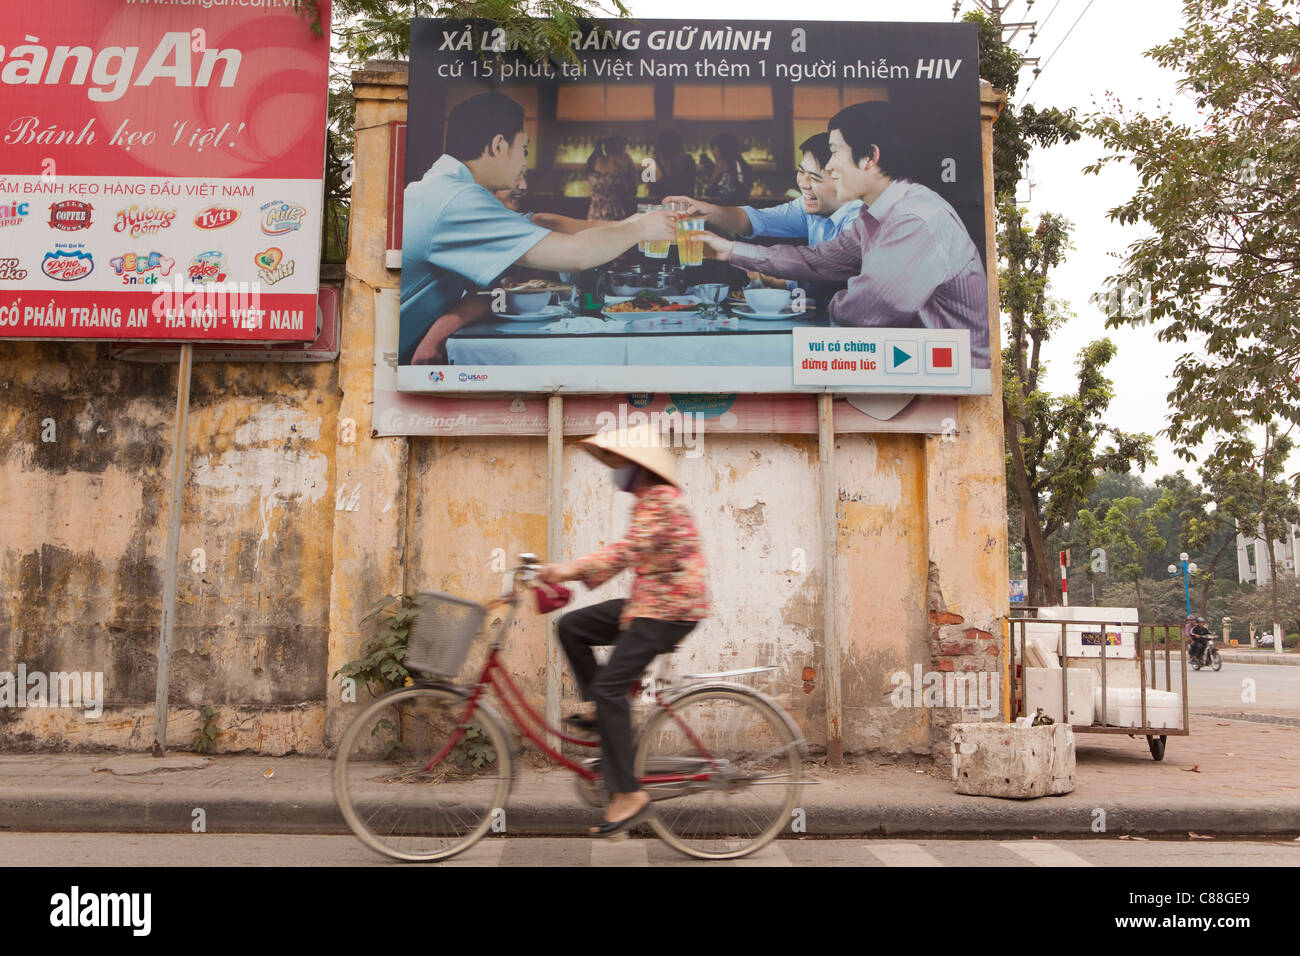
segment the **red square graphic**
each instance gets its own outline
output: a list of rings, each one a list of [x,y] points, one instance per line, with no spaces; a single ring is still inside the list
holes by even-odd
[[[953,368],[953,350],[949,347],[935,347],[931,353],[931,363],[933,368]]]

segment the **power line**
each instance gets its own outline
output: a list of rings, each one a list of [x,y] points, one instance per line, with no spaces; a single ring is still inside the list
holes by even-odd
[[[1033,80],[1025,92],[1026,98],[1039,77],[1072,33],[1075,28],[1096,0],[1089,0],[1089,1],[1061,40],[1057,45],[1044,63],[1042,67],[1037,70]]]
[[[1056,0],[1056,1],[1051,9],[1041,22],[1038,29],[1041,30],[1051,18],[1057,8],[1059,7],[1061,0]]]

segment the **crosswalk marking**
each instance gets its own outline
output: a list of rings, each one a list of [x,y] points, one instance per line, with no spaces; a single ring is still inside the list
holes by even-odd
[[[590,865],[607,867],[648,866],[646,845],[646,841],[627,839],[618,841],[607,839],[596,839],[591,841],[591,850]]]
[[[1020,842],[1004,842],[999,845],[1018,855],[1035,866],[1063,866],[1092,867],[1093,864],[1072,852],[1052,843],[1037,841],[1024,841]]]
[[[869,852],[875,856],[886,866],[910,866],[915,867],[922,866],[933,867],[944,866],[941,862],[927,852],[918,845],[905,843],[869,844]]]
[[[793,865],[786,854],[777,843],[773,842],[759,851],[733,861],[737,866],[753,866],[786,867]]]
[[[461,867],[494,867],[499,865],[508,841],[499,837],[494,839],[483,839],[467,850],[441,863],[442,866]]]

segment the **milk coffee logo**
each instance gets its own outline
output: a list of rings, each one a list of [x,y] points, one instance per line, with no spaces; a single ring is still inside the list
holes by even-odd
[[[131,239],[146,235],[153,235],[171,226],[176,216],[176,209],[167,210],[157,207],[142,207],[134,205],[117,212],[113,228],[115,232],[127,232]]]
[[[44,255],[41,268],[46,277],[60,281],[72,281],[82,279],[93,272],[94,262],[92,254],[84,251],[84,246],[70,246],[66,248],[59,248]]]
[[[200,283],[224,282],[227,278],[223,266],[223,253],[218,250],[210,250],[198,254],[191,261],[188,268],[188,277],[191,282]]]
[[[75,200],[68,200],[50,204],[50,217],[48,225],[52,228],[63,231],[72,231],[87,228],[92,224],[92,217],[93,205],[84,202]]]
[[[26,202],[20,202],[16,201],[0,203],[0,227],[16,226],[21,224],[30,211],[30,204]]]
[[[156,285],[160,277],[169,275],[174,264],[174,259],[169,258],[156,251],[145,254],[138,254],[134,252],[127,252],[110,260],[110,264],[125,285]]]
[[[261,218],[261,229],[267,236],[281,236],[300,229],[306,208],[300,205],[276,200],[260,206]]]
[[[198,228],[205,230],[213,230],[225,227],[235,222],[240,216],[239,210],[226,206],[215,204],[205,208],[196,214],[194,220],[194,225]]]

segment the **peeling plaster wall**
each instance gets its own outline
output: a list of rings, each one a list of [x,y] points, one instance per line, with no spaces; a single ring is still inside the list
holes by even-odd
[[[0,342],[0,617],[0,670],[99,671],[104,674],[104,716],[93,720],[69,708],[0,709],[0,749],[112,747],[147,750],[151,742],[176,389],[176,366],[111,361],[104,343]],[[183,748],[192,740],[198,707],[216,705],[224,715],[217,749],[257,749],[272,753],[319,746],[320,731],[302,708],[321,710],[324,698],[333,498],[330,493],[337,397],[333,365],[197,364],[193,368],[180,545],[182,559],[202,548],[204,565],[181,561],[171,679],[169,746]]]

